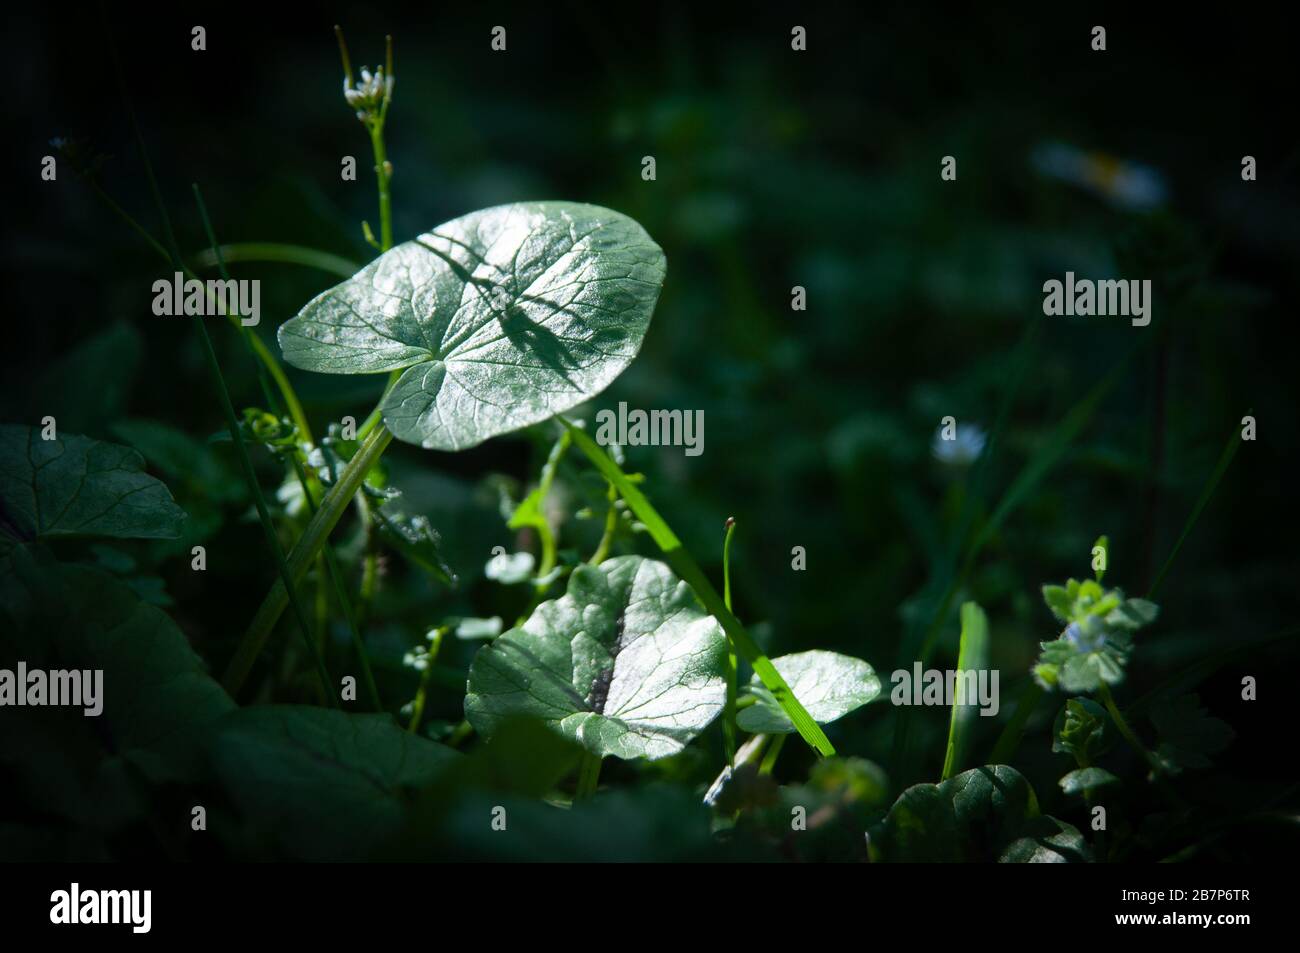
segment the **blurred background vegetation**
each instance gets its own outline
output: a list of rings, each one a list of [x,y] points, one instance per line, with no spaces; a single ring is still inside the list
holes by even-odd
[[[717,580],[724,518],[739,520],[733,560],[736,610],[774,655],[819,646],[866,658],[882,673],[909,666],[976,533],[1004,501],[1012,504],[954,592],[954,611],[941,623],[934,665],[956,664],[957,603],[974,598],[988,611],[1004,706],[976,741],[987,757],[1042,641],[1058,635],[1038,587],[1087,574],[1093,539],[1110,534],[1110,583],[1141,596],[1165,561],[1226,441],[1250,409],[1260,432],[1235,458],[1160,591],[1161,621],[1140,636],[1123,695],[1132,699],[1199,659],[1271,636],[1295,622],[1297,501],[1290,467],[1297,438],[1293,322],[1300,250],[1293,60],[1282,29],[1242,18],[1178,24],[991,10],[957,19],[920,6],[865,14],[839,5],[797,14],[681,3],[619,15],[603,4],[563,3],[544,10],[443,14],[431,6],[323,5],[292,17],[211,4],[134,23],[115,6],[110,14],[133,98],[183,249],[196,254],[205,244],[188,186],[200,183],[222,242],[289,241],[367,262],[360,221],[377,219],[366,135],[343,101],[332,23],[344,25],[356,67],[382,59],[384,33],[394,34],[396,89],[388,130],[398,242],[478,207],[541,197],[599,203],[636,217],[667,252],[668,278],[640,359],[584,413],[618,405],[704,410],[705,454],[690,458],[678,448],[628,448],[628,467],[646,473],[649,495]],[[147,455],[191,516],[189,536],[170,545],[124,544],[137,585],[167,605],[203,656],[220,670],[275,572],[227,447],[204,443],[222,424],[197,343],[183,321],[152,316],[150,284],[171,271],[67,170],[46,184],[37,175],[51,136],[82,136],[104,155],[102,188],[158,234],[97,14],[44,14],[6,24],[8,183],[16,192],[3,235],[8,314],[2,376],[5,421],[33,422],[52,412],[63,430],[137,445],[148,420],[177,429],[197,443]],[[504,527],[501,492],[517,500],[543,461],[552,433],[544,427],[453,456],[393,446],[391,479],[440,532],[461,584],[452,592],[392,561],[367,634],[387,697],[410,698],[417,680],[402,656],[446,617],[517,613],[527,599],[482,576],[492,546],[531,546]],[[1291,797],[1291,639],[1231,660],[1200,688],[1203,703],[1237,730],[1237,739],[1195,783],[1199,796],[1245,811]],[[830,727],[837,748],[885,766],[893,790],[939,775],[948,711],[926,708],[911,719],[907,759],[896,757],[896,709],[880,702]],[[1135,329],[1123,318],[1044,318],[1041,283],[1066,272],[1153,280],[1153,324]],[[234,265],[234,277],[262,279],[263,338],[336,278],[295,265]],[[384,380],[292,373],[314,424],[369,412]],[[1082,821],[1055,786],[1064,756],[1051,754],[1048,730],[1060,700],[1041,706],[1016,759],[1050,811]],[[654,766],[606,765],[605,781],[707,780],[717,768],[718,738]],[[976,464],[937,459],[930,446],[942,416],[991,434],[1004,404],[1006,425]],[[474,643],[448,643],[440,665],[431,717],[454,724]],[[587,499],[570,471],[553,499],[563,547],[592,550],[599,522],[572,518]],[[262,403],[251,367],[233,335],[220,335],[223,364],[239,405]],[[777,774],[806,778],[812,755],[791,743]],[[200,539],[209,547],[208,573],[196,578],[181,555]],[[1239,701],[1240,677],[1260,677],[1260,702]],[[1108,51],[1089,51],[1092,22],[1108,26]],[[1272,849],[1245,840],[1220,849],[1235,857]],[[508,51],[492,53],[489,30],[506,25]],[[1259,181],[1241,181],[1240,158],[1257,157]],[[790,50],[793,24],[807,26],[808,51]],[[190,50],[192,25],[207,27],[207,52]],[[1023,492],[1007,496],[1021,474],[1048,463]],[[358,158],[358,181],[339,180],[344,155]],[[807,288],[807,311],[790,310],[792,286]],[[957,181],[939,180],[944,155],[957,158]],[[807,548],[807,571],[791,571],[794,545]],[[644,155],[656,157],[657,181],[641,180]],[[268,487],[280,477],[273,461],[261,459]]]

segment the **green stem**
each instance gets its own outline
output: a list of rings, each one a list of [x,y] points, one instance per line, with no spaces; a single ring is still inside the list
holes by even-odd
[[[727,641],[728,650],[725,663],[726,693],[723,718],[724,749],[728,763],[734,765],[738,730],[736,721],[738,688],[737,683],[737,658],[734,644],[728,636]],[[723,598],[726,609],[732,611],[730,568],[730,550],[736,524],[735,518],[730,517],[726,520],[723,554],[724,593]]]
[[[393,244],[392,218],[388,166],[383,135],[383,124],[381,120],[371,127],[370,135],[375,162],[378,189],[381,233],[380,238],[381,252],[385,252],[392,248]]]
[[[1143,744],[1131,727],[1116,704],[1108,685],[1104,682],[1100,682],[1098,694],[1110,715],[1121,735],[1136,752],[1141,755],[1151,768],[1158,776],[1161,771],[1161,767],[1159,762],[1155,757]]]
[[[378,460],[393,438],[392,432],[381,426],[368,436],[327,494],[288,558],[286,574],[271,587],[235,652],[223,678],[226,689],[233,695],[237,693],[288,601],[288,590],[302,575],[325,543],[370,469]]]
[[[557,546],[554,535],[545,516],[545,504],[557,473],[560,462],[571,444],[571,437],[568,431],[562,431],[560,437],[553,446],[542,469],[537,492],[539,521],[533,526],[537,530],[541,546],[541,559],[535,574],[538,579],[544,578],[553,570],[557,560]],[[547,584],[538,583],[539,588],[544,589]]]
[[[327,639],[328,606],[327,577],[323,557],[318,558],[316,571],[317,577],[315,589],[315,631],[318,650],[324,657],[326,651]]]
[[[1158,760],[1144,745],[1130,726],[1117,705],[1106,682],[1100,682],[1098,693],[1121,735],[1132,748],[1143,757],[1151,769],[1150,778],[1163,795],[1175,809],[1184,810],[1188,808],[1188,804],[1168,782],[1163,773],[1163,769]]]
[[[335,597],[349,630],[350,638],[354,648],[372,706],[376,712],[383,712],[383,706],[359,629],[360,622],[355,621],[346,590],[343,574],[331,545],[326,541],[321,550]],[[291,459],[310,513],[314,517],[317,512],[317,504],[307,476],[295,453]]]
[[[362,558],[362,576],[359,589],[359,600],[356,612],[357,626],[364,627],[369,617],[370,609],[378,586],[378,553],[376,548],[373,511],[364,493],[358,493],[353,497],[364,536],[364,550]]]
[[[771,745],[764,756],[759,769],[759,775],[770,775],[780,754],[786,739],[787,735],[783,734],[779,734],[774,737]]]
[[[811,717],[782,677],[736,617],[732,614],[691,555],[656,510],[611,457],[600,448],[591,437],[562,417],[558,417],[578,447],[607,479],[616,485],[621,495],[660,548],[669,565],[692,589],[707,611],[716,618],[741,655],[747,659],[763,684],[768,688],[806,742],[819,753],[826,756],[835,754],[835,749],[820,727]]]
[[[1015,712],[997,739],[989,763],[994,764],[1009,764],[1021,741],[1028,720],[1036,709],[1045,692],[1036,682],[1031,680],[1022,692]]]
[[[374,429],[382,423],[384,401],[402,374],[405,369],[401,369],[391,372],[378,402],[369,415],[362,424],[357,433],[357,441],[363,441]]]
[[[415,733],[422,719],[425,707],[428,687],[432,670],[437,659],[444,636],[447,630],[446,626],[436,628],[425,660],[426,665],[422,673],[416,696],[413,703],[412,716],[408,725],[408,733]]]
[[[601,757],[584,750],[578,771],[578,776],[574,799],[575,803],[591,797],[597,790],[602,761]]]
[[[705,793],[703,800],[706,805],[715,806],[727,784],[739,768],[759,761],[765,747],[773,736],[761,733],[752,736],[740,746],[736,754],[735,765],[726,764]],[[784,734],[776,737],[784,738]]]
[[[597,548],[587,563],[593,566],[599,565],[608,556],[617,527],[618,519],[618,512],[617,507],[618,493],[616,488],[611,482],[608,486],[607,498],[609,505],[606,515],[603,533]]]

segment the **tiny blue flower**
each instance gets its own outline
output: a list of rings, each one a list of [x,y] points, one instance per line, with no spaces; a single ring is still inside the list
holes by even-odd
[[[1095,620],[1090,618],[1082,625],[1077,621],[1071,622],[1062,633],[1063,637],[1084,654],[1098,651],[1105,645],[1106,639],[1104,626],[1097,624]]]

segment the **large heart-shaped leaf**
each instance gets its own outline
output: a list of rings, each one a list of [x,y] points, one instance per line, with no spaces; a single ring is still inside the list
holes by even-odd
[[[216,772],[245,817],[294,856],[310,860],[348,860],[365,858],[381,851],[405,824],[409,795],[428,786],[461,758],[456,751],[400,729],[388,715],[350,713],[306,706],[278,705],[247,708],[232,712],[216,726],[211,750]]]
[[[563,412],[601,392],[637,355],[665,276],[665,256],[640,225],[624,215],[597,206],[562,202],[534,202],[501,206],[474,212],[391,249],[347,281],[319,295],[279,329],[279,339],[286,361],[300,368],[326,373],[359,374],[404,370],[382,404],[385,423],[399,439],[436,449],[459,450]]]
[[[1086,843],[1076,828],[1041,812],[1035,792],[1021,773],[1004,764],[971,769],[937,785],[920,783],[903,792],[871,835],[871,853],[875,860],[915,862],[1070,862],[1090,859]]]
[[[73,435],[44,440],[36,427],[0,424],[0,553],[9,544],[53,536],[92,536],[146,538],[178,538],[185,516],[164,484],[143,472],[144,460],[137,452],[122,446]]]
[[[541,604],[521,627],[508,631],[480,651],[471,665],[465,714],[477,731],[489,737],[502,718],[521,715],[538,718],[598,756],[659,758],[676,753],[720,713],[726,696],[722,669],[726,641],[717,622],[700,607],[689,588],[662,563],[635,555],[609,559],[596,567],[583,565],[572,571],[565,596]]]
[[[829,651],[815,650],[783,656],[773,660],[773,664],[815,721],[821,724],[830,723],[869,702],[880,694],[881,684],[872,667],[863,660]],[[737,723],[740,728],[751,733],[791,733],[796,729],[783,709],[755,675],[748,690],[758,698],[756,703],[738,712]]]

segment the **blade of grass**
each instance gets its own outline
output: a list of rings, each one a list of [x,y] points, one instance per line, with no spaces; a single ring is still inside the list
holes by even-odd
[[[289,263],[313,268],[345,279],[350,278],[360,270],[360,265],[341,256],[307,247],[288,243],[262,242],[228,244],[202,250],[194,256],[195,265],[202,268],[220,267],[223,263],[253,262],[264,263]]]
[[[248,340],[256,356],[273,379],[292,419],[305,439],[311,440],[311,430],[300,402],[280,363],[258,335],[249,333]],[[147,229],[109,196],[96,182],[87,180],[93,193],[129,227],[143,238],[150,248],[166,261],[172,263],[172,254],[149,233]],[[180,270],[187,279],[200,280],[195,272],[182,263]],[[243,327],[237,315],[230,315],[229,320],[236,327]],[[211,294],[207,292],[208,300],[212,300]]]
[[[1044,695],[1044,689],[1031,678],[1019,697],[1016,710],[999,736],[990,756],[989,764],[1009,764],[1023,737],[1025,726],[1037,707]]]
[[[342,574],[331,546],[327,542],[323,548],[323,556],[333,593],[345,619],[372,706],[376,712],[383,709],[366,651],[355,621],[342,579]],[[194,183],[192,187],[202,224],[220,275],[223,281],[230,280],[222,248],[218,245],[207,208],[198,185]],[[252,332],[241,322],[237,328],[254,358],[253,362],[264,394],[278,415],[282,412],[269,385],[265,369],[256,359],[251,342]],[[310,513],[314,515],[317,509],[313,491],[295,451],[289,456]]]
[[[1152,689],[1128,706],[1127,713],[1132,718],[1144,712],[1154,702],[1163,697],[1190,692],[1231,660],[1240,657],[1254,657],[1256,653],[1273,645],[1300,636],[1300,626],[1291,626],[1262,639],[1231,647],[1194,663]]]
[[[723,716],[724,749],[728,763],[734,765],[737,738],[736,707],[738,690],[737,681],[737,659],[735,645],[728,636],[728,648],[725,673],[727,690]],[[732,611],[730,568],[730,550],[736,524],[734,517],[729,517],[726,522],[723,552],[724,604],[728,611]]]
[[[768,658],[762,653],[744,627],[728,609],[694,559],[653,506],[608,454],[601,449],[592,438],[564,418],[558,417],[572,436],[574,443],[615,487],[660,548],[666,560],[680,578],[687,582],[708,611],[716,618],[741,655],[745,657],[761,680],[781,706],[805,741],[822,755],[832,755],[836,752],[820,727],[811,717]]]
[[[961,608],[961,631],[958,664],[957,689],[954,694],[946,754],[941,779],[946,780],[953,776],[965,761],[965,756],[969,748],[972,725],[976,716],[977,699],[966,697],[965,682],[962,677],[963,672],[979,673],[987,670],[990,650],[990,642],[987,616],[976,602],[966,602]]]
[[[328,673],[312,639],[309,623],[296,594],[292,590],[284,554],[272,522],[236,418],[228,389],[202,315],[194,322],[228,429],[235,444],[244,476],[249,485],[262,526],[294,610],[296,621],[309,655],[313,660],[326,702],[332,706],[337,706]],[[124,108],[143,164],[149,189],[160,218],[170,260],[177,271],[183,270],[180,252],[165,204],[131,102],[117,49],[106,21],[104,26]]]
[[[1242,442],[1238,426],[1234,424],[1214,469],[1207,480],[1171,552],[1150,588],[1147,598],[1154,599],[1185,542],[1235,456]]]
[[[584,800],[594,795],[598,787],[602,758],[598,755],[584,751],[579,766],[577,784],[573,800],[576,802]]]

